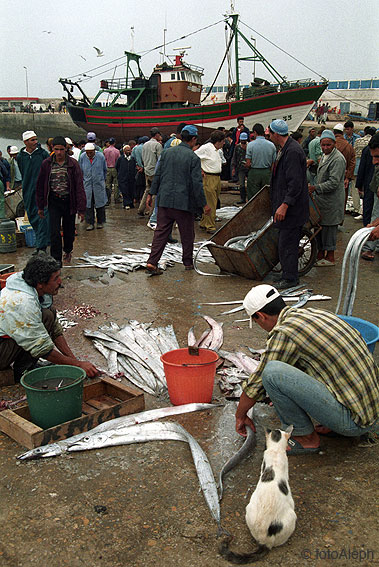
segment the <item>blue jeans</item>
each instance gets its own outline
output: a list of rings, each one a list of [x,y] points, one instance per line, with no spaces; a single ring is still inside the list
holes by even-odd
[[[310,417],[335,432],[348,437],[355,437],[377,428],[377,423],[368,427],[359,427],[352,419],[350,410],[340,403],[336,399],[322,383],[300,370],[286,363],[278,361],[269,361],[266,365],[262,375],[263,385],[275,408],[284,429],[290,425],[294,426],[292,435],[299,436],[309,435],[313,432],[314,427]]]
[[[155,204],[153,212],[150,217],[149,222],[152,223],[157,223],[157,216],[158,210],[157,199],[155,199]]]

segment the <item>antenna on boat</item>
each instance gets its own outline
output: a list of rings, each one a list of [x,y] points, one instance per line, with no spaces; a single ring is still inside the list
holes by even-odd
[[[131,29],[131,52],[135,53],[134,52],[134,38],[135,32],[134,34],[135,29],[134,31],[134,26],[131,26],[130,31]]]

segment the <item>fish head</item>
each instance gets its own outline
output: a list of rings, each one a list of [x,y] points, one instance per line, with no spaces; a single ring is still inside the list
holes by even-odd
[[[17,457],[18,460],[34,460],[42,458],[52,457],[60,455],[62,451],[60,447],[55,443],[50,444],[52,445],[47,445],[42,447],[38,447],[28,451],[22,454]]]
[[[108,438],[109,437],[105,432],[97,434],[85,436],[71,445],[68,446],[67,451],[70,452],[82,451],[89,450],[101,447]]]

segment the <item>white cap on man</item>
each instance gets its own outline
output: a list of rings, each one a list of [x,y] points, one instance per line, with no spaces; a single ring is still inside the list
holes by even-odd
[[[248,293],[245,297],[243,301],[243,306],[247,313],[250,319],[250,329],[252,326],[252,316],[257,312],[277,298],[281,296],[278,290],[274,287],[270,285],[266,284],[262,284],[253,287]]]
[[[333,130],[336,130],[343,133],[344,131],[344,127],[342,123],[337,123],[337,124],[333,126]]]
[[[65,137],[66,144],[73,146],[73,142],[69,137]]]
[[[12,155],[13,155],[17,154],[19,150],[18,150],[17,146],[11,146],[9,150],[9,154]]]
[[[96,148],[95,149],[95,144],[91,143],[92,142],[87,142],[84,147],[85,152],[86,151],[89,150],[95,150]]]
[[[23,142],[24,141],[26,141],[30,139],[30,138],[37,137],[36,133],[33,131],[25,131],[22,135]]]

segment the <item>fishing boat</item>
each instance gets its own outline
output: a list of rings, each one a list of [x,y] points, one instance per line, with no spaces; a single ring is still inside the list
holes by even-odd
[[[126,51],[126,77],[119,79],[101,79],[100,90],[92,101],[85,94],[79,81],[59,79],[66,93],[64,97],[67,109],[75,124],[87,131],[94,131],[101,140],[113,136],[119,142],[147,134],[154,125],[165,135],[174,132],[180,123],[197,125],[200,140],[204,141],[212,131],[222,126],[228,129],[235,127],[238,116],[243,116],[249,130],[257,121],[266,126],[276,117],[287,121],[291,132],[296,130],[327,87],[327,80],[290,82],[276,71],[238,27],[239,15],[234,12],[226,17],[225,23],[230,27],[230,37],[227,47],[227,53],[234,42],[235,81],[229,88],[225,102],[214,103],[202,100],[202,81],[203,69],[184,62],[185,49],[181,50],[172,63],[165,61],[155,66],[150,77],[145,77],[140,66],[141,55]],[[241,88],[239,66],[241,60],[262,63],[274,79],[274,85],[263,79],[255,78],[247,88]],[[250,57],[240,57],[238,40],[241,38],[253,52]],[[76,98],[73,93],[76,87],[82,98]],[[106,103],[100,101],[107,94]]]

